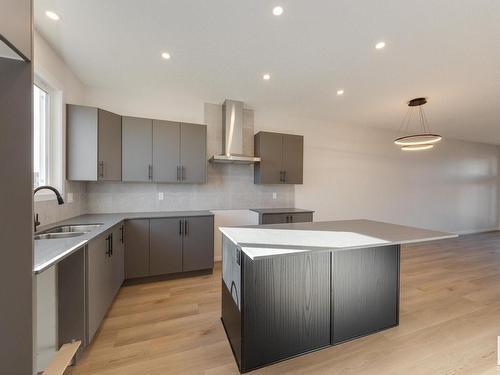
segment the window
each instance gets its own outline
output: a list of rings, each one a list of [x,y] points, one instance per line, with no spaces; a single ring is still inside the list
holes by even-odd
[[[33,166],[33,180],[35,188],[39,186],[50,184],[49,178],[50,166],[50,157],[49,153],[50,147],[50,97],[48,91],[43,89],[37,85],[34,85],[34,96],[33,100],[34,110],[34,126],[33,133],[34,137],[33,152],[34,161]]]

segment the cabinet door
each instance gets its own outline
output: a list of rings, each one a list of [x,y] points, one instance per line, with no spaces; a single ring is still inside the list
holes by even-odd
[[[149,276],[149,219],[135,219],[126,221],[124,230],[125,250],[125,279],[144,277]]]
[[[208,269],[213,268],[214,258],[213,217],[190,217],[185,219],[184,225],[183,248],[183,271],[188,271]]]
[[[294,213],[296,214],[291,214],[289,215],[290,217],[289,221],[293,223],[306,222],[312,222],[313,220],[313,213]]]
[[[122,181],[151,181],[152,177],[152,120],[148,119],[128,117],[122,117]]]
[[[121,171],[122,165],[122,152],[121,148],[122,142],[121,135],[121,116],[104,110],[99,109],[98,114],[98,146],[99,168],[98,172],[99,180],[108,181],[121,181],[122,175]]]
[[[255,156],[261,157],[261,162],[256,164],[254,167],[254,182],[260,184],[278,184],[282,183],[282,176],[283,138],[282,134],[274,133],[261,132],[256,135],[254,144],[255,150]]]
[[[67,127],[67,179],[75,181],[96,181],[98,173],[98,112],[97,108],[75,105],[66,105]]]
[[[180,124],[176,122],[153,120],[153,167],[154,169],[153,178],[155,182],[175,182],[180,181]]]
[[[180,148],[181,172],[182,181],[188,183],[202,183],[206,182],[207,155],[206,154],[206,126],[204,125],[181,123],[181,144]]]
[[[182,271],[182,243],[183,219],[177,218],[164,218],[160,219],[150,219],[150,276],[180,272]]]
[[[288,222],[287,217],[290,215],[284,214],[263,214],[261,219],[261,223],[259,224],[273,224],[286,223]]]
[[[87,299],[88,325],[88,342],[91,341],[99,327],[112,301],[111,294],[112,288],[109,281],[109,276],[112,271],[112,262],[111,258],[108,254],[109,246],[109,233],[107,233],[89,242],[87,250],[88,284],[87,291],[88,295]]]
[[[331,341],[335,344],[387,328],[398,324],[399,295],[399,261],[400,250],[399,245],[387,246],[344,251],[332,251],[332,310]]]
[[[112,235],[112,260],[113,268],[110,274],[110,283],[112,286],[111,294],[113,299],[115,297],[122,284],[124,280],[124,228],[123,223],[114,229]]]
[[[284,134],[283,137],[283,160],[284,182],[288,184],[303,184],[303,136]]]

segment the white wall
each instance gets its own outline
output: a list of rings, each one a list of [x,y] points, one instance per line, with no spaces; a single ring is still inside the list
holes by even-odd
[[[400,151],[392,142],[397,136],[396,132],[368,128],[350,128],[305,119],[291,118],[277,114],[256,111],[255,130],[287,131],[305,135],[304,168],[304,185],[295,187],[295,206],[316,210],[315,220],[328,220],[364,218],[446,231],[465,232],[494,229],[498,228],[498,199],[500,150],[497,146],[446,139],[432,150],[412,153]]]
[[[65,204],[59,206],[53,195],[49,195],[50,200],[35,200],[34,211],[39,214],[39,221],[44,225],[59,221],[66,218],[82,214],[86,211],[86,184],[84,183],[65,181],[65,161],[66,115],[65,113],[66,103],[74,103],[85,104],[85,87],[71,71],[57,54],[41,36],[37,31],[34,35],[34,70],[36,75],[40,77],[55,89],[55,98],[60,104],[58,108],[54,108],[51,114],[55,118],[62,128],[59,132],[59,143],[63,146],[51,148],[55,153],[54,157],[62,163],[60,180],[62,181],[62,188],[64,192]]]

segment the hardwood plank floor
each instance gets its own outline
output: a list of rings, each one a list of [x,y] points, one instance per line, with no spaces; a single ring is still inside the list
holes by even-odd
[[[401,313],[399,326],[373,335],[283,362],[252,372],[252,374],[452,374],[500,374],[496,367],[496,349],[497,337],[500,333],[500,232],[490,232],[448,240],[402,247],[401,266]],[[220,319],[220,264],[217,264],[213,275],[209,275],[123,287],[120,291],[93,343],[86,351],[78,365],[66,371],[72,375],[89,374],[102,375],[121,374],[160,375],[177,374],[230,375],[239,374]]]

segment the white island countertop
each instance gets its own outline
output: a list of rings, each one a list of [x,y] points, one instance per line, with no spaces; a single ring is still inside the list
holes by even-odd
[[[237,227],[220,227],[221,232],[240,248],[252,260],[268,257],[290,254],[317,251],[346,250],[382,246],[406,244],[446,239],[458,237],[456,234],[367,220],[348,220],[344,221],[333,221],[298,223],[279,224]]]

